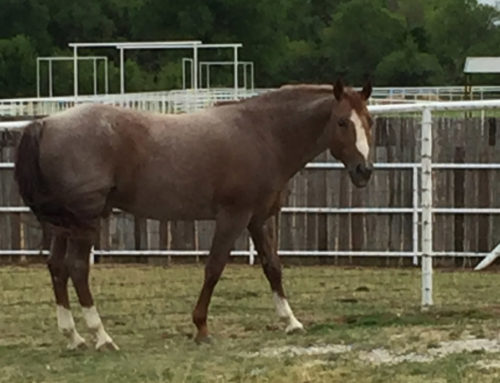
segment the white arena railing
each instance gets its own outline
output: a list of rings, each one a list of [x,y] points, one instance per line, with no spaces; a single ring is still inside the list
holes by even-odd
[[[61,97],[0,99],[0,116],[38,116],[52,114],[72,107],[78,104],[89,103],[99,103],[120,106],[161,113],[185,113],[203,109],[217,102],[247,98],[268,91],[267,89],[253,90],[240,89],[237,93],[232,89],[218,89],[178,90],[160,92],[152,92],[79,96],[67,96]]]
[[[180,90],[118,94],[94,95],[64,96],[41,98],[26,98],[4,99],[0,100],[0,116],[37,116],[50,114],[70,108],[77,104],[90,102],[110,104],[164,113],[180,113],[196,111],[208,107],[216,102],[230,100],[247,98],[270,90],[268,89],[239,89],[236,93],[233,88],[211,88],[213,89]],[[464,87],[454,86],[446,87],[374,87],[372,95],[371,104],[378,104],[452,100],[464,100]],[[479,99],[500,98],[500,86],[474,86],[471,91],[472,99]]]
[[[435,87],[430,86],[426,87],[374,87],[372,95],[376,98],[385,98],[411,100],[418,101],[418,100],[439,101],[461,101],[467,99],[481,100],[486,99],[500,98],[500,86],[475,86],[471,87],[469,96],[466,94],[464,86],[441,86]]]
[[[422,261],[422,305],[426,307],[433,304],[432,293],[432,256],[479,257],[485,256],[490,263],[499,252],[495,249],[490,253],[452,252],[434,252],[432,246],[433,214],[500,214],[500,208],[433,208],[432,169],[481,169],[500,170],[500,163],[432,163],[432,113],[438,111],[465,111],[495,109],[500,109],[500,100],[475,101],[431,102],[391,105],[369,105],[370,112],[374,115],[385,115],[409,113],[422,113],[421,148],[421,163],[379,163],[374,165],[378,169],[411,169],[413,174],[413,199],[411,207],[396,208],[388,207],[359,208],[323,207],[286,207],[282,209],[283,214],[298,213],[346,214],[353,213],[376,214],[384,213],[397,214],[413,214],[413,242],[412,251],[323,251],[311,250],[297,251],[279,250],[281,256],[371,256],[420,257]],[[194,256],[209,254],[204,250],[187,251],[167,250],[96,250],[93,254],[104,255],[187,255]],[[40,250],[0,250],[0,255],[27,255],[40,254]],[[250,241],[248,250],[234,251],[232,255],[249,257],[249,261],[253,264],[256,253]],[[323,169],[339,169],[341,164],[325,162],[327,163],[309,163],[306,168]],[[0,213],[27,213],[30,209],[20,206],[18,207],[0,207]],[[15,129],[24,126],[28,122],[0,122],[0,128]],[[13,169],[13,163],[0,163],[0,169]],[[170,96],[169,103],[177,97],[183,97],[184,93],[180,92]],[[203,102],[213,102],[213,94],[207,95]],[[229,94],[222,91],[219,96],[223,100]],[[419,173],[421,178],[421,189],[418,185]],[[422,233],[419,238],[419,226]],[[192,108],[197,109],[199,105]]]

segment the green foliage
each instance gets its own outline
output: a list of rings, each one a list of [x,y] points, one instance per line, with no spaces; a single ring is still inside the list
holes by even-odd
[[[32,74],[35,72],[35,52],[31,42],[25,35],[18,35],[12,38],[0,40],[0,97],[10,97],[19,96],[25,93],[34,83]]]
[[[393,50],[401,46],[405,30],[403,19],[382,6],[382,1],[366,0],[352,0],[339,6],[338,11],[334,16],[331,25],[325,28],[322,46],[325,58],[334,72],[329,75],[342,74],[353,82],[361,82],[364,76],[372,73],[378,63]]]
[[[398,84],[402,86],[409,86],[417,84],[423,86],[435,84],[443,77],[443,71],[437,58],[429,53],[425,53],[420,51],[416,42],[410,37],[401,49],[395,50],[381,59],[375,70],[375,76],[379,85],[384,86],[389,86],[393,84]]]
[[[35,60],[36,56],[69,53],[67,43],[74,41],[132,41],[197,39],[207,42],[242,42],[244,46],[239,59],[255,61],[256,86],[269,87],[288,82],[330,82],[340,75],[352,83],[359,84],[369,75],[376,85],[439,85],[463,83],[462,67],[467,55],[500,55],[500,29],[492,23],[499,15],[493,8],[481,5],[475,0],[272,0],[218,0],[207,1],[201,0],[86,0],[0,0],[0,96],[29,96],[35,94]],[[161,52],[138,51],[127,53],[127,91],[179,88],[181,84],[181,57],[191,55],[191,51]],[[54,65],[54,94],[69,94],[72,88],[71,63]],[[119,91],[118,55],[115,50],[82,50],[82,54],[104,54],[110,56],[110,91]],[[80,88],[83,93],[93,93],[92,68],[83,62],[80,66]],[[202,60],[232,60],[232,53],[226,50],[199,52]],[[211,83],[231,85],[229,70],[216,69]],[[482,77],[481,81],[494,81],[497,77]],[[42,88],[46,94],[46,74]],[[102,73],[98,79],[102,90]]]

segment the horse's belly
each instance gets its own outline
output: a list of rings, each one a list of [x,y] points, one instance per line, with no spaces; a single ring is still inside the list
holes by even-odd
[[[111,204],[135,215],[160,220],[198,220],[213,219],[215,215],[215,208],[208,197],[203,195],[188,192],[174,193],[171,191],[164,190],[151,193],[144,191],[140,191],[133,196],[121,196],[119,193],[111,199]]]

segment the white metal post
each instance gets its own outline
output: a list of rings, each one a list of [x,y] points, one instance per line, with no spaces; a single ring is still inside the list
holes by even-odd
[[[206,84],[206,88],[209,89],[210,87],[210,65],[208,65],[206,66],[207,70],[206,76],[207,76]]]
[[[412,169],[413,179],[413,183],[412,181],[413,189],[412,203],[413,207],[413,253],[414,251],[413,264],[418,265],[418,255],[419,245],[418,247],[419,239],[419,211],[418,213],[419,205],[419,196],[418,173],[418,167],[414,165]]]
[[[255,63],[251,62],[250,67],[251,83],[251,89],[253,92],[254,88],[254,64]]]
[[[198,89],[198,48],[195,44],[195,46],[193,46],[193,63],[192,68],[193,72],[192,73],[193,89],[196,90]]]
[[[120,55],[120,93],[123,94],[125,93],[125,75],[124,70],[125,72],[124,63],[124,49],[122,48],[119,49]]]
[[[243,66],[243,87],[245,90],[248,89],[247,86],[247,65],[246,62]]]
[[[424,309],[433,305],[432,282],[432,260],[433,246],[432,241],[433,219],[432,208],[433,200],[432,177],[432,115],[430,109],[423,109],[422,119],[421,144],[421,155],[422,177],[421,181],[422,199],[422,292],[422,306]]]
[[[254,265],[255,261],[255,255],[256,253],[255,246],[250,236],[249,239],[249,263],[250,265]]]
[[[52,61],[50,60],[49,59],[48,63],[49,87],[49,97],[53,97],[53,82],[52,77],[53,79]]]
[[[78,47],[74,45],[73,50],[73,59],[74,79],[74,94],[75,102],[77,101],[78,95]]]
[[[204,88],[203,87],[203,63],[199,63],[198,74],[199,72],[199,79],[200,89]]]
[[[37,58],[36,63],[36,78],[37,82],[36,86],[37,86],[36,90],[37,94],[37,98],[40,98],[40,62],[39,58]]]
[[[105,94],[108,94],[109,92],[109,87],[108,70],[108,61],[107,57],[104,58],[105,70],[104,74],[105,90]]]
[[[235,92],[234,96],[235,100],[238,96],[238,47],[235,46],[233,49],[234,49],[234,92]]]
[[[182,60],[182,89],[186,89],[186,72],[185,67],[186,61],[184,57]]]
[[[500,242],[491,252],[491,253],[486,256],[475,268],[474,270],[481,270],[487,267],[491,264],[499,257],[500,257]]]
[[[94,88],[94,95],[97,95],[97,61],[94,57],[93,62],[93,78],[94,84],[93,82]]]

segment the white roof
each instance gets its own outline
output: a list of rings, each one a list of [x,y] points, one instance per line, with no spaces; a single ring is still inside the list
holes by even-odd
[[[71,47],[75,48],[101,48],[110,47],[118,49],[167,49],[200,48],[238,48],[242,47],[242,43],[231,43],[209,44],[205,44],[198,40],[194,40],[192,41],[166,41],[120,42],[75,42],[67,44]]]
[[[500,57],[467,57],[465,62],[464,69],[464,73],[500,73]]]

